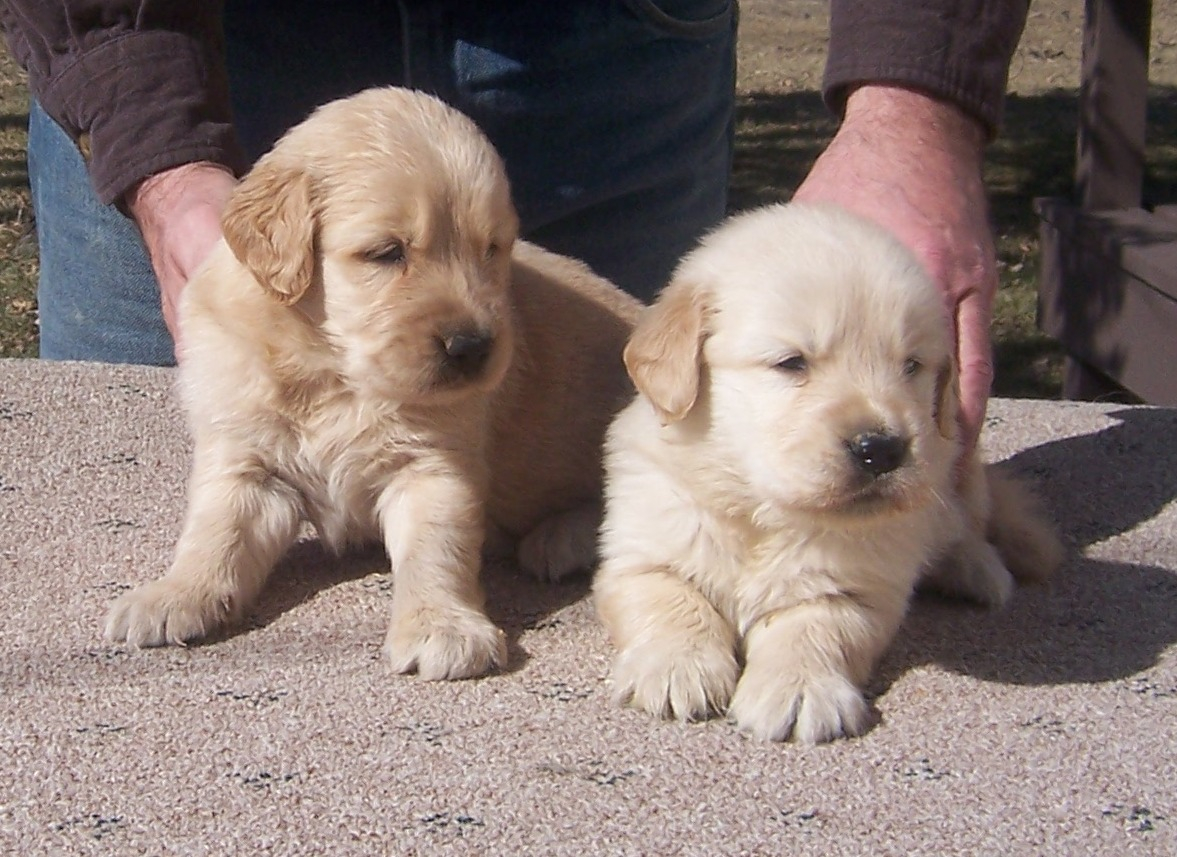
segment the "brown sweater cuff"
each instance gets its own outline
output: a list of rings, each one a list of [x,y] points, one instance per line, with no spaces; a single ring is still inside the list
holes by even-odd
[[[830,44],[823,87],[826,104],[841,117],[849,91],[863,82],[892,83],[918,89],[953,102],[983,123],[992,139],[1001,125],[1010,63],[1027,18],[1029,0],[927,0],[918,4],[899,0],[833,0],[831,7]]]
[[[209,161],[221,164],[239,174],[246,168],[246,160],[232,126],[223,64],[211,60],[197,42],[179,33],[152,31],[119,37],[84,55],[54,81],[44,94],[46,102],[55,102],[68,132],[84,139],[83,152],[88,150],[90,175],[98,196],[106,203],[120,201],[126,190],[145,177],[173,166],[194,161]]]

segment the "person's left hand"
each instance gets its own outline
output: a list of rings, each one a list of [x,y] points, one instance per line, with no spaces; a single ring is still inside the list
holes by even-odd
[[[957,348],[962,407],[961,422],[968,449],[975,445],[983,422],[994,372],[989,331],[997,282],[995,251],[981,169],[986,135],[981,124],[955,106],[909,89],[873,84],[859,87],[849,96],[842,125],[795,194],[794,200],[833,202],[887,227],[917,255],[943,292]]]

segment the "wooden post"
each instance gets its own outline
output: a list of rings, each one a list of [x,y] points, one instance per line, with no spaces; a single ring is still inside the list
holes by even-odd
[[[1086,0],[1079,115],[1076,185],[1079,205],[1087,211],[1140,207],[1144,168],[1151,5],[1151,0]]]
[[[1085,0],[1085,19],[1077,143],[1076,193],[1080,209],[1091,211],[1140,208],[1141,204],[1145,157],[1148,69],[1152,0]],[[1063,395],[1073,399],[1096,399],[1114,397],[1121,388],[1107,376],[1078,359],[1068,356],[1064,363]]]

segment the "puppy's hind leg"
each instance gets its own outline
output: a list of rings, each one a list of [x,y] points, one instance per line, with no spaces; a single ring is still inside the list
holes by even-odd
[[[988,607],[1001,607],[1011,597],[1017,581],[1040,582],[1046,580],[1062,562],[1065,549],[1033,496],[1022,483],[991,465],[983,468],[975,464],[962,487],[964,527],[962,537],[926,571],[920,586],[951,596],[966,598]]]
[[[403,673],[413,671],[426,680],[457,679],[477,676],[504,665],[507,656],[505,637],[484,613],[484,598],[480,582],[481,552],[484,535],[483,506],[477,490],[458,472],[407,468],[379,500],[379,513],[394,578],[393,614],[383,650],[393,670]]]
[[[590,570],[597,563],[597,542],[602,513],[601,504],[593,502],[558,513],[545,519],[521,540],[518,549],[518,561],[523,570],[541,580],[558,581],[573,574]]]
[[[923,572],[919,585],[922,590],[932,590],[946,596],[966,599],[990,608],[1002,607],[1008,600],[1015,589],[1015,581],[999,553],[986,539],[986,525],[992,511],[992,501],[985,468],[977,454],[971,452],[963,463],[956,486],[957,494],[951,501],[943,520],[946,535],[950,540],[939,555],[934,556]]]
[[[942,556],[936,558],[924,573],[919,584],[920,590],[931,590],[941,595],[968,600],[985,607],[996,608],[1003,606],[1013,594],[1015,581],[999,553],[980,532],[969,531]]]
[[[202,637],[239,615],[255,599],[276,562],[295,539],[301,519],[301,500],[295,490],[255,465],[243,464],[233,468],[202,466],[198,450],[184,528],[169,573],[157,580],[141,586],[117,600],[106,620],[106,638],[139,646],[178,644]]]
[[[1037,499],[1024,484],[1003,472],[1001,468],[991,465],[984,470],[991,500],[991,506],[986,535],[1016,579],[1021,582],[1042,582],[1049,578],[1065,560],[1065,550],[1055,528],[1048,519]]]

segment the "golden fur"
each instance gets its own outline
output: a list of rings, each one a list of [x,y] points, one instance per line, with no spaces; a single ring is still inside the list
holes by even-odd
[[[170,572],[119,599],[108,616],[107,636],[145,647],[199,638],[237,617],[254,601],[273,567],[308,519],[330,549],[383,539],[396,583],[385,651],[394,669],[433,679],[476,676],[505,662],[504,637],[484,613],[479,558],[488,521],[512,538],[521,537],[520,560],[534,574],[552,578],[592,566],[599,518],[601,440],[612,414],[633,394],[619,356],[640,305],[578,263],[516,240],[517,221],[501,159],[471,121],[428,95],[384,87],[328,104],[289,132],[243,181],[224,212],[224,240],[185,290],[181,310],[184,347],[178,380],[195,442],[187,516]]]
[[[796,204],[775,206],[734,217],[686,257],[653,307],[646,311],[624,353],[639,395],[613,422],[606,441],[606,509],[602,532],[602,563],[593,585],[596,607],[618,650],[612,677],[619,700],[659,716],[693,720],[720,711],[757,738],[816,742],[863,732],[869,721],[861,689],[901,621],[920,575],[942,588],[995,606],[1009,597],[1015,576],[1040,579],[1062,560],[1058,539],[1020,488],[971,458],[957,471],[961,448],[951,346],[940,295],[913,257],[884,231],[837,209]]]

